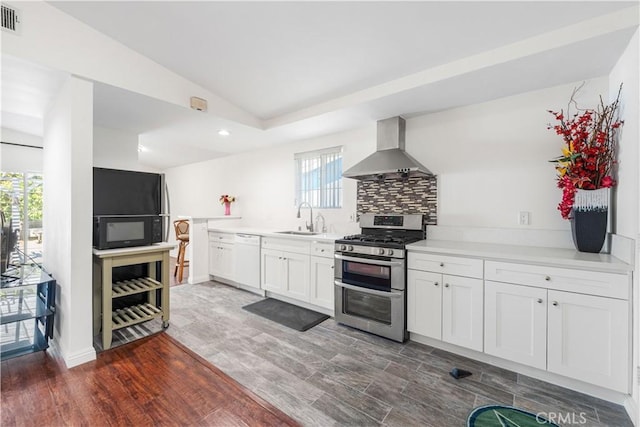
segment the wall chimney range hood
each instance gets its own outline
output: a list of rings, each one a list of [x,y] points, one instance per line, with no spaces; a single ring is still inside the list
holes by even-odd
[[[429,176],[433,175],[430,171],[405,151],[405,120],[400,116],[377,121],[377,151],[344,172],[342,177],[362,180],[376,180],[390,178],[421,176]]]

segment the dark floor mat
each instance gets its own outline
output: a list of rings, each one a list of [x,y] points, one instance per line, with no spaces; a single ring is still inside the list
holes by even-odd
[[[327,315],[271,298],[256,302],[243,307],[243,309],[283,325],[299,331],[305,331],[317,325],[330,317]]]

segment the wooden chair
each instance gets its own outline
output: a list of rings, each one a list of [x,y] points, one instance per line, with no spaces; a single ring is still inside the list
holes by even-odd
[[[182,282],[183,275],[183,271],[185,266],[189,266],[189,261],[185,259],[186,252],[186,248],[189,243],[189,220],[177,220],[173,222],[176,235],[176,239],[179,243],[179,247],[176,265],[174,271],[174,277],[177,275],[178,284]]]

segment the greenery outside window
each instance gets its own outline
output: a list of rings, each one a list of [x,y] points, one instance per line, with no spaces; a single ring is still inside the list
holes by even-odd
[[[296,191],[295,200],[296,206],[305,201],[315,208],[341,208],[343,196],[342,177],[342,146],[294,154],[295,166],[295,175]]]
[[[0,172],[0,209],[4,214],[7,221],[11,221],[12,231],[18,234],[17,247],[26,254],[36,261],[42,256],[42,224],[43,202],[43,176],[37,173]]]

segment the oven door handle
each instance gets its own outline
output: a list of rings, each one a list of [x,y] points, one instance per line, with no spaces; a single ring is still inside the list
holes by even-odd
[[[340,281],[336,280],[334,282],[335,285],[343,288],[361,292],[369,294],[376,295],[388,298],[402,298],[404,293],[390,292],[380,291],[353,285],[346,284]]]
[[[372,259],[363,258],[355,257],[350,257],[338,254],[335,254],[334,257],[340,260],[356,262],[384,266],[390,266],[403,265],[404,261],[387,261]]]

